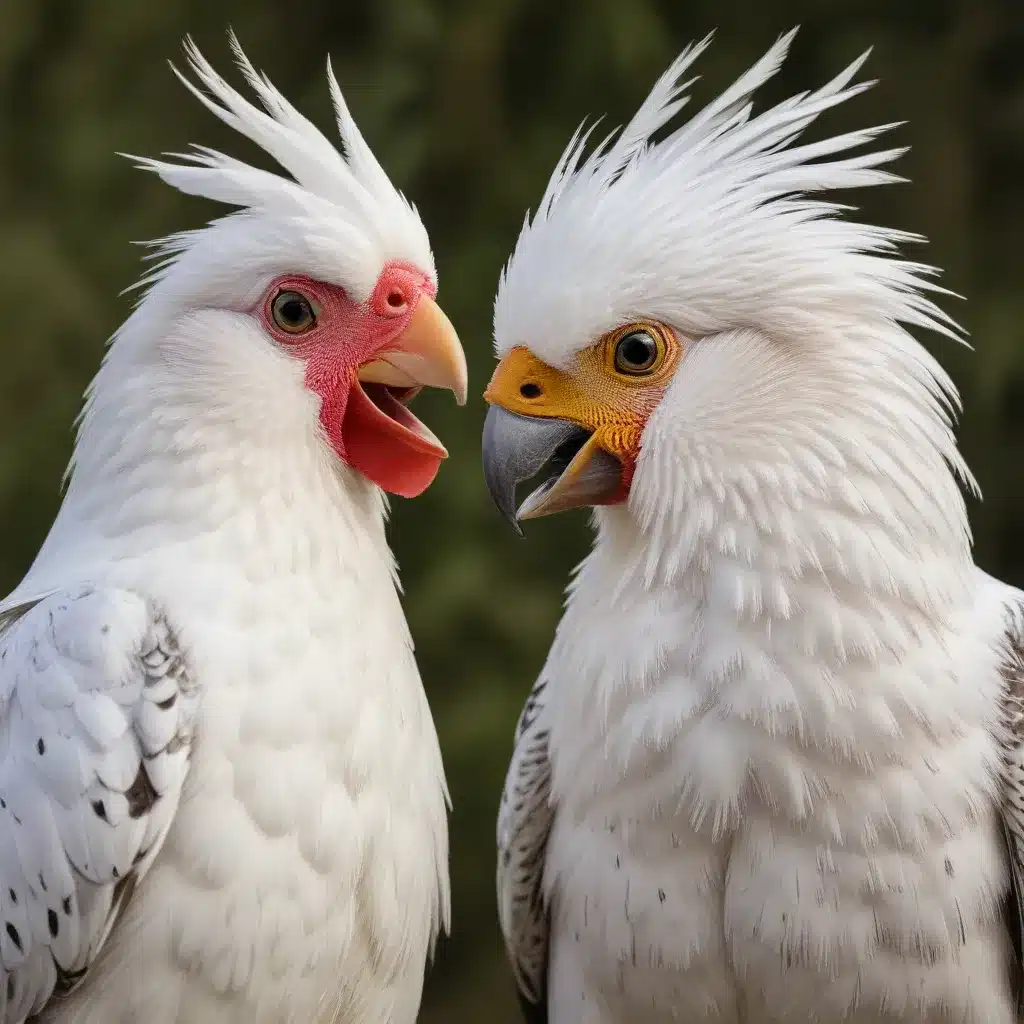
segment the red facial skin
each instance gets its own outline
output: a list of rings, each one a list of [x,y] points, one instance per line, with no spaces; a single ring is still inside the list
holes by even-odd
[[[281,346],[305,362],[305,385],[321,398],[320,421],[330,445],[338,457],[390,493],[410,498],[421,493],[432,481],[446,452],[417,432],[418,421],[401,403],[412,395],[395,394],[380,385],[362,385],[356,376],[360,367],[391,346],[407,327],[422,296],[435,297],[437,287],[429,277],[408,263],[394,261],[386,264],[368,301],[358,305],[340,287],[295,274],[275,278],[252,311],[263,327]],[[279,328],[272,317],[272,303],[281,291],[297,291],[313,302],[317,320],[310,329],[295,335]]]

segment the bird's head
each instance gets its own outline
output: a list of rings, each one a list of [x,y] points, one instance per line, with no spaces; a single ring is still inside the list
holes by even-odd
[[[793,144],[816,116],[868,87],[851,83],[867,54],[823,87],[753,115],[751,93],[779,68],[792,38],[790,33],[709,106],[667,134],[663,131],[687,101],[682,78],[709,40],[685,51],[660,79],[629,125],[586,156],[586,134],[578,131],[557,166],[537,212],[524,228],[499,284],[493,317],[498,365],[484,396],[490,405],[483,439],[486,480],[495,502],[511,523],[579,506],[624,505],[639,529],[661,525],[678,535],[719,522],[721,544],[736,546],[738,521],[789,535],[794,529],[793,507],[864,503],[868,478],[897,477],[879,512],[898,521],[904,504],[922,504],[912,482],[949,477],[947,463],[962,469],[949,423],[955,391],[942,369],[901,325],[910,324],[957,336],[957,326],[928,299],[930,268],[900,260],[894,249],[907,235],[840,218],[841,206],[811,198],[814,191],[871,185],[898,179],[878,167],[898,155],[897,149],[846,156],[885,129],[873,128],[812,143]],[[515,486],[543,472],[542,481],[517,508]],[[950,498],[949,523],[957,524],[959,498]]]
[[[225,82],[189,41],[185,51],[199,85],[177,76],[212,113],[260,146],[290,174],[289,178],[252,167],[208,148],[196,147],[177,162],[139,158],[136,162],[181,191],[238,207],[235,213],[157,243],[162,263],[143,282],[150,290],[126,328],[139,329],[139,319],[163,324],[162,360],[168,373],[176,368],[187,386],[214,395],[227,415],[315,432],[344,462],[390,493],[412,497],[428,487],[447,451],[407,405],[423,386],[450,388],[462,405],[468,384],[465,357],[453,327],[436,303],[437,279],[427,233],[417,213],[392,184],[356,127],[328,64],[328,80],[344,150],[344,156],[249,63],[232,36],[239,67],[265,109],[258,109]]]

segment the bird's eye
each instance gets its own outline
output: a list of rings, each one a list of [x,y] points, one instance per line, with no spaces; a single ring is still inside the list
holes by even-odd
[[[621,373],[632,375],[642,375],[650,372],[660,360],[662,350],[657,339],[646,329],[634,329],[620,337],[615,346],[614,357],[615,369]]]
[[[311,329],[316,324],[316,315],[310,300],[299,292],[286,290],[278,293],[272,302],[271,311],[274,322],[280,329],[290,334],[301,334]]]

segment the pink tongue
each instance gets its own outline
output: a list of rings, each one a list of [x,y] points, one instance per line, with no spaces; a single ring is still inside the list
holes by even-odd
[[[413,414],[392,396],[384,385],[360,384],[357,380],[350,391],[341,428],[341,434],[347,461],[385,491],[404,497],[417,497],[432,483],[447,452],[436,440],[423,434],[425,428]],[[372,388],[373,401],[367,393]]]

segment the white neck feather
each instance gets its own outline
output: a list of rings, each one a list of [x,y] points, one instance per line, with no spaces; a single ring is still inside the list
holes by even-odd
[[[904,715],[937,730],[954,727],[957,709],[907,680],[914,664],[942,647],[943,628],[966,607],[976,581],[964,504],[952,467],[964,473],[926,355],[896,328],[869,336],[851,328],[831,340],[828,350],[774,343],[756,332],[736,332],[693,342],[668,393],[649,423],[628,506],[598,510],[596,546],[577,574],[551,656],[556,730],[602,737],[611,764],[644,763],[713,705],[771,736],[789,736],[832,757],[866,762],[888,756],[900,740],[889,714]],[[579,767],[568,754],[561,759],[555,787],[571,787]],[[734,796],[723,797],[717,813],[730,814]],[[728,793],[740,792],[740,781],[729,778]]]
[[[340,463],[320,439],[316,399],[303,385],[301,365],[273,348],[246,316],[215,309],[173,315],[145,301],[119,332],[90,388],[82,416],[64,504],[30,576],[65,559],[136,558],[158,549],[217,541],[218,548],[269,573],[295,571],[324,559],[362,555],[393,565],[384,534],[387,502],[380,490]]]
[[[867,603],[900,619],[931,618],[959,599],[971,563],[969,526],[957,476],[975,486],[957,450],[938,366],[904,331],[891,325],[871,330],[844,324],[824,344],[778,343],[755,331],[731,332],[693,342],[665,399],[649,423],[626,516],[599,514],[599,544],[629,545],[624,577],[700,590],[708,603],[743,620],[786,620]],[[845,639],[818,637],[815,646],[858,649],[872,640],[852,635]],[[880,622],[872,630],[883,647],[889,627]]]

